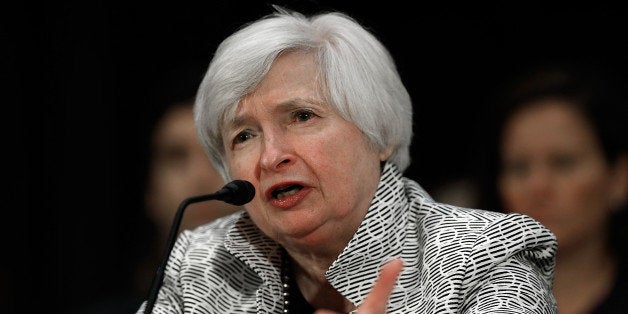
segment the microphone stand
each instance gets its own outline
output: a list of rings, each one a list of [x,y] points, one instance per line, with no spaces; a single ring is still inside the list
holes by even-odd
[[[165,273],[165,269],[169,258],[170,253],[175,243],[185,208],[189,205],[195,203],[220,198],[217,194],[223,190],[216,193],[203,195],[186,198],[179,206],[169,233],[166,249],[164,256],[158,269],[151,285],[150,293],[144,310],[144,314],[149,314],[151,313],[158,295],[159,290],[162,284]]]
[[[153,308],[163,281],[168,260],[178,234],[178,230],[180,226],[185,208],[190,204],[210,200],[220,200],[234,205],[241,206],[251,201],[255,194],[255,188],[250,182],[243,180],[234,180],[215,193],[190,197],[185,199],[179,206],[172,224],[167,241],[165,254],[153,280],[146,305],[144,309],[144,314],[150,314]]]

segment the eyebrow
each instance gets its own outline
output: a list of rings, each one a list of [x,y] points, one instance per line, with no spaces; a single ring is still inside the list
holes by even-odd
[[[302,107],[303,103],[317,106],[321,106],[321,103],[316,101],[312,99],[308,99],[296,97],[284,101],[276,105],[272,110],[275,112],[283,112],[290,111]],[[228,129],[234,129],[246,123],[246,121],[250,119],[250,115],[248,114],[238,116],[234,117],[227,125]]]

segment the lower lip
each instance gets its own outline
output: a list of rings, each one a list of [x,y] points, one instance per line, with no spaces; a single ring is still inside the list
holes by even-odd
[[[304,187],[296,193],[288,196],[281,199],[277,199],[273,198],[269,202],[271,206],[282,209],[289,209],[299,204],[312,189]]]

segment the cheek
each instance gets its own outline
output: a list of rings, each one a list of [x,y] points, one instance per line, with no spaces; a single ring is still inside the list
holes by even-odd
[[[151,190],[156,196],[158,198],[162,199],[166,199],[174,194],[178,195],[180,193],[177,193],[180,188],[181,184],[181,176],[177,176],[177,172],[170,168],[160,168],[162,169],[157,169],[152,181],[152,186],[155,187]]]
[[[573,208],[578,208],[580,213],[590,215],[596,215],[603,214],[607,211],[608,206],[606,201],[608,197],[607,193],[609,184],[604,177],[596,175],[589,175],[563,182],[562,191],[566,205]]]
[[[313,168],[317,169],[319,175],[328,175],[333,177],[335,182],[345,182],[349,179],[358,175],[357,171],[360,167],[362,158],[365,158],[365,152],[359,148],[362,146],[354,141],[342,140],[340,136],[333,135],[328,137],[309,142],[301,147],[300,152],[301,157],[308,160],[308,164]]]
[[[517,184],[515,180],[510,179],[506,178],[500,178],[498,182],[497,191],[498,189],[499,198],[502,208],[503,209],[509,212],[520,212],[525,213],[525,208],[528,208],[525,203],[526,198],[523,194],[523,189]]]
[[[500,195],[500,201],[502,205],[502,209],[508,212],[517,212],[525,214],[529,214],[526,209],[530,207],[525,204],[525,198],[522,197],[517,193],[509,189],[503,189]]]
[[[339,160],[344,153],[341,146],[336,142],[332,140],[333,136],[327,139],[315,138],[306,141],[300,142],[297,151],[300,158],[307,159],[310,166],[317,169],[328,169],[339,165]]]
[[[233,179],[243,179],[251,181],[255,168],[258,164],[259,160],[255,158],[260,156],[254,151],[249,150],[245,152],[226,153],[228,154],[225,157],[229,175]]]
[[[377,186],[380,161],[378,153],[371,149],[366,140],[365,140],[360,133],[342,140],[334,140],[342,138],[343,136],[337,135],[317,144],[320,149],[312,154],[321,158],[312,158],[310,164],[317,164],[319,170],[319,174],[330,176],[327,181],[331,183],[335,191],[342,191],[348,198],[363,197],[366,189],[370,194],[370,189],[373,185]]]

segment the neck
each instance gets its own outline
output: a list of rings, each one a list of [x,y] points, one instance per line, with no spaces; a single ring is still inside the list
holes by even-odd
[[[325,273],[336,257],[325,257],[296,254],[292,258],[292,253],[285,257],[290,259],[291,266],[289,270],[302,294],[309,304],[318,309],[323,308],[346,313],[355,309],[354,305],[340,294],[329,282],[325,276]]]
[[[566,313],[585,313],[592,309],[608,294],[614,283],[614,278],[616,274],[616,261],[607,248],[603,237],[598,237],[586,242],[569,248],[559,249],[554,280],[553,291],[558,304],[559,312]]]

